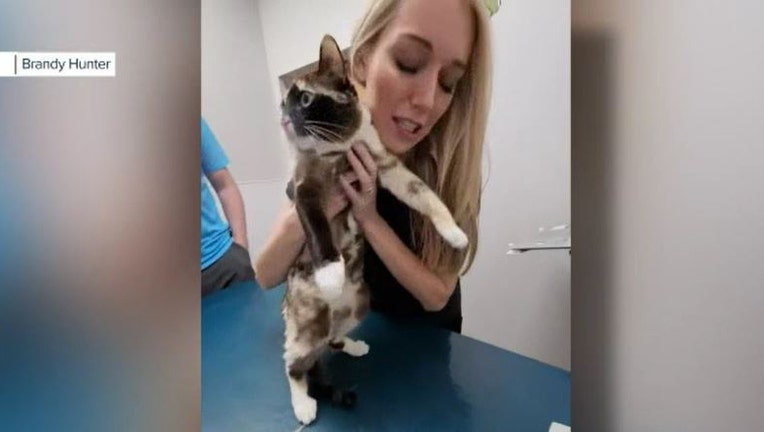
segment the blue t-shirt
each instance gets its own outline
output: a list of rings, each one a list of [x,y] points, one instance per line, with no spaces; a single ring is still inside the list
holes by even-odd
[[[228,223],[221,218],[214,198],[210,189],[212,187],[205,176],[226,167],[229,161],[225,153],[219,144],[215,136],[204,119],[201,119],[201,150],[200,154],[201,164],[201,269],[203,270],[211,265],[216,261],[226,252],[233,242]]]

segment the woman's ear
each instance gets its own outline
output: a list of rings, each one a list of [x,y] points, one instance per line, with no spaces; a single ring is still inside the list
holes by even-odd
[[[365,101],[364,96],[365,89],[364,86],[359,83],[355,80],[351,78],[350,82],[354,89],[359,101],[363,102]]]
[[[354,82],[359,85],[365,86],[366,82],[367,68],[367,56],[365,50],[356,52],[352,59],[353,63],[351,70],[352,70],[351,76],[352,76]]]

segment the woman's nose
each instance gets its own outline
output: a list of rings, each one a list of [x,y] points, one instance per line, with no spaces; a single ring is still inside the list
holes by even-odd
[[[411,101],[412,105],[419,109],[429,111],[434,107],[438,84],[438,79],[437,74],[429,73],[425,75],[422,75],[421,79],[416,81],[412,90]]]

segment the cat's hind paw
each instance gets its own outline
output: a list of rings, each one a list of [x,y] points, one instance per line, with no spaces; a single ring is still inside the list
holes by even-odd
[[[305,425],[309,424],[315,420],[317,413],[317,401],[308,395],[292,398],[292,402],[294,413],[299,422]]]
[[[331,299],[341,296],[343,286],[345,281],[345,269],[344,260],[335,261],[317,269],[315,273],[315,280],[320,290],[326,298]]]
[[[353,357],[360,357],[368,354],[369,350],[369,345],[363,341],[359,340],[353,340],[346,338],[344,341],[344,345],[342,351]]]

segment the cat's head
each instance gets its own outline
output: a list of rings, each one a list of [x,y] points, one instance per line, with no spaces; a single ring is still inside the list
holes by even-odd
[[[282,101],[282,126],[289,140],[301,151],[313,151],[322,152],[346,150],[350,145],[349,140],[360,127],[362,116],[362,109],[356,92],[349,79],[344,59],[337,43],[331,36],[325,35],[321,41],[318,69],[295,80]]]

